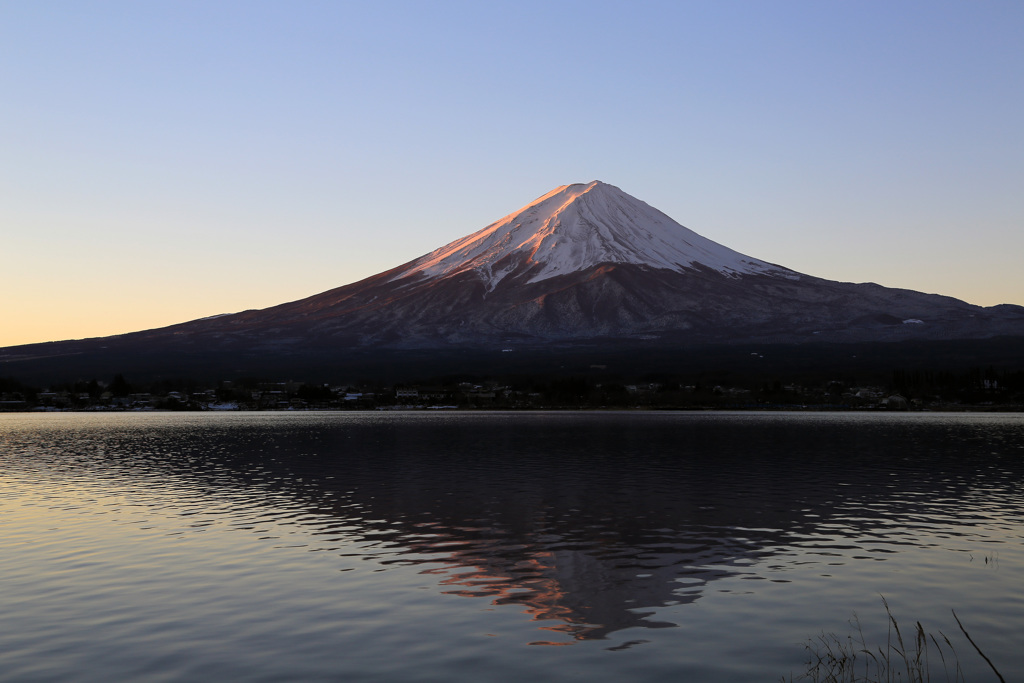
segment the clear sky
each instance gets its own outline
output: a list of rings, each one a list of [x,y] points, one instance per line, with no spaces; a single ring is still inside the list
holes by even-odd
[[[979,304],[1024,303],[1024,1],[809,1],[452,2],[233,1],[75,2],[0,0],[0,346],[128,332],[300,299],[399,265],[496,220],[559,185],[602,179],[655,206],[693,230],[740,252],[820,277],[937,292]]]

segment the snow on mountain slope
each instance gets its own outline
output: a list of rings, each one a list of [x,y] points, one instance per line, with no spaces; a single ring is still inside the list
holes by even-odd
[[[768,274],[797,280],[800,276],[795,272],[739,253],[703,237],[679,224],[665,214],[609,184],[594,180],[588,184],[575,184],[558,187],[517,211],[474,233],[450,243],[418,259],[391,277],[391,282],[409,277],[436,279],[467,271],[475,271],[490,291],[509,274],[525,276],[530,284],[604,263],[636,264],[679,272],[703,266],[729,276]]]

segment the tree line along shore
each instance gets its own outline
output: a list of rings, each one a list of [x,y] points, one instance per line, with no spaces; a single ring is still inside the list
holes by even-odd
[[[96,378],[36,387],[12,378],[0,378],[0,411],[160,410],[356,410],[379,409],[724,409],[777,410],[810,409],[847,410],[951,410],[1024,411],[1024,371],[1001,371],[990,367],[958,372],[929,372],[917,370],[894,370],[888,379],[835,376],[831,378],[731,376],[727,373],[706,373],[689,376],[655,375],[624,377],[599,372],[561,375],[530,375],[492,378],[469,376],[434,377],[387,384],[366,379],[331,383],[245,378],[208,382],[186,379],[132,382],[120,373],[105,381]]]

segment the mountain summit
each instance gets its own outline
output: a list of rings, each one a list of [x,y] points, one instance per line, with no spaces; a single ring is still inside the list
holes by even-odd
[[[380,274],[299,301],[109,338],[16,347],[0,351],[0,361],[79,364],[87,357],[127,372],[125,358],[145,358],[150,367],[175,363],[214,368],[225,362],[260,373],[260,368],[297,362],[313,369],[345,359],[351,364],[376,353],[447,349],[455,354],[514,349],[632,349],[676,355],[683,349],[741,344],[787,344],[984,339],[1000,336],[1024,337],[1024,307],[1006,305],[983,308],[953,298],[867,284],[839,283],[804,274],[745,255],[698,235],[649,205],[608,184],[596,182],[560,186],[504,218],[421,257]]]
[[[479,231],[448,244],[416,260],[395,274],[391,280],[420,276],[433,279],[467,271],[474,271],[490,290],[508,276],[530,284],[605,264],[631,264],[679,272],[689,269],[706,268],[731,276],[762,274],[797,277],[796,273],[746,256],[698,235],[656,209],[609,184],[594,180],[590,183],[561,186]]]

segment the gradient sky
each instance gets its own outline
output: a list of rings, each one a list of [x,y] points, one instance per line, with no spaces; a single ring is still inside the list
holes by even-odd
[[[987,1],[559,2],[228,2],[71,2],[0,0],[0,346],[128,332],[300,299],[404,263],[505,215],[559,185],[600,179],[646,201],[702,235],[746,254],[816,276],[941,293],[984,305],[1024,300],[1024,3]]]

